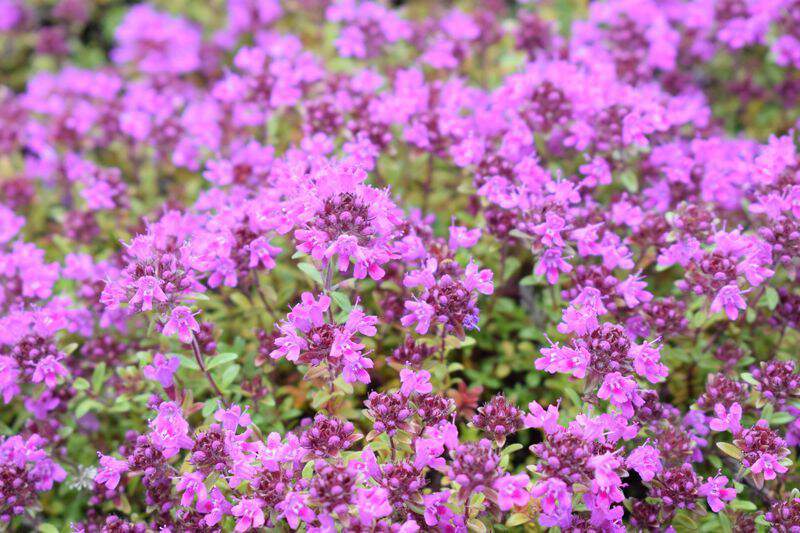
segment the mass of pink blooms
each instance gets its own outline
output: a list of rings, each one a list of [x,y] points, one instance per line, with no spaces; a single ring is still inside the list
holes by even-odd
[[[25,56],[25,72],[0,83],[0,525],[12,531],[169,532],[300,530],[309,532],[664,531],[800,532],[800,472],[795,466],[800,438],[800,167],[800,0],[667,0],[396,2],[349,0],[242,0],[152,3],[0,0],[0,45]]]

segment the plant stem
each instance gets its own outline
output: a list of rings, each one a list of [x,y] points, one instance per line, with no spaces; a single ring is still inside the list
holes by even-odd
[[[252,276],[256,291],[267,313],[274,322],[276,318],[275,312],[268,302],[265,295],[262,291],[259,279],[257,273],[254,271],[252,271]]]
[[[194,355],[200,369],[204,374],[207,380],[225,407],[228,408],[229,404],[221,390],[205,365],[195,334],[192,331],[192,340],[191,344]]]

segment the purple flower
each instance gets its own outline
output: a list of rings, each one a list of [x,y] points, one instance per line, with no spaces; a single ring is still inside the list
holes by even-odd
[[[788,469],[786,466],[782,465],[778,458],[773,454],[769,453],[762,453],[750,467],[753,474],[762,474],[765,480],[771,480],[776,478],[778,473],[779,474],[787,473]]]
[[[113,457],[104,455],[98,452],[100,467],[95,475],[94,480],[98,483],[104,484],[107,488],[112,490],[116,488],[119,483],[121,474],[127,472],[129,468],[127,461],[117,459]]]
[[[154,354],[152,363],[143,367],[143,373],[146,378],[157,381],[165,388],[170,388],[173,384],[173,376],[180,366],[180,361],[179,357],[175,356],[167,358],[164,354],[158,352]]]
[[[245,427],[249,426],[252,422],[246,407],[243,411],[239,405],[234,405],[227,409],[220,409],[215,412],[214,418],[227,430],[235,432],[238,426]]]
[[[188,435],[189,425],[183,417],[179,406],[173,402],[162,402],[158,408],[158,414],[150,423],[151,432],[150,435],[154,444],[161,449],[165,458],[169,458],[175,455],[182,449],[191,449],[194,443]]]
[[[276,507],[279,512],[279,516],[285,519],[289,525],[294,529],[298,528],[301,520],[307,523],[313,521],[316,515],[307,504],[307,494],[296,492],[289,492],[281,502]]]
[[[180,341],[187,344],[192,342],[193,332],[199,331],[200,327],[193,314],[190,308],[183,306],[177,306],[172,311],[168,320],[163,328],[162,333],[167,336],[177,335]]]
[[[657,449],[648,445],[644,445],[636,448],[631,452],[625,462],[626,466],[635,470],[641,477],[643,481],[648,482],[652,480],[662,469],[659,453]]]
[[[719,290],[711,303],[710,310],[713,313],[724,311],[730,320],[737,320],[740,310],[746,310],[747,306],[745,301],[740,294],[744,293],[735,285],[726,285]]]
[[[524,507],[530,499],[531,494],[527,487],[530,482],[529,478],[525,473],[516,475],[507,474],[499,478],[495,482],[494,487],[497,493],[497,502],[501,510],[507,511],[515,507]]]
[[[407,397],[414,393],[425,394],[431,392],[433,389],[430,382],[431,374],[425,370],[416,371],[404,368],[400,372],[400,377],[402,385],[400,390],[403,395]]]
[[[370,525],[374,520],[391,514],[393,509],[388,499],[388,494],[386,490],[380,487],[372,487],[368,488],[359,488],[357,492],[356,503],[359,510],[359,519],[363,525]]]
[[[263,503],[259,498],[242,498],[237,504],[232,507],[231,512],[233,516],[238,517],[235,528],[235,532],[243,532],[260,528],[265,522],[265,517],[262,509]]]
[[[729,431],[736,435],[741,429],[742,406],[738,403],[733,403],[728,410],[723,404],[716,403],[714,407],[716,418],[711,419],[709,426],[712,430],[720,432],[725,431]]]
[[[735,488],[725,488],[728,482],[728,478],[724,476],[719,475],[714,477],[709,477],[706,482],[701,485],[698,490],[699,496],[706,497],[710,508],[714,512],[720,512],[725,506],[724,502],[732,500],[736,498],[736,492]]]
[[[186,472],[180,477],[176,486],[177,492],[182,492],[181,505],[187,507],[191,505],[196,496],[199,503],[208,500],[208,493],[204,483],[205,477],[201,472]]]

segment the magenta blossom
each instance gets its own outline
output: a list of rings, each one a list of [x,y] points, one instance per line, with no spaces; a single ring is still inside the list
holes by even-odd
[[[173,386],[173,376],[180,366],[180,359],[176,356],[168,357],[158,351],[154,354],[152,363],[143,367],[143,373],[146,378],[157,381],[165,388]]]
[[[190,308],[183,306],[177,306],[172,311],[169,318],[163,328],[162,333],[167,336],[177,335],[180,341],[187,344],[192,342],[193,333],[199,331],[200,327],[193,314]]]
[[[507,474],[497,479],[494,484],[494,487],[497,492],[498,500],[498,505],[501,510],[507,511],[515,507],[524,507],[530,499],[531,494],[527,487],[530,481],[529,477],[523,473],[516,475]]]

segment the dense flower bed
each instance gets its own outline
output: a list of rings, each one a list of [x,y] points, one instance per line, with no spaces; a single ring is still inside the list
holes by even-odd
[[[353,0],[246,0],[140,3],[0,0],[0,269],[0,529],[92,532],[302,530],[311,531],[473,531],[558,528],[562,531],[800,531],[800,480],[794,464],[800,439],[800,371],[797,360],[800,316],[800,167],[794,130],[800,111],[800,2],[796,0],[642,0],[506,2],[399,2],[400,6]]]

